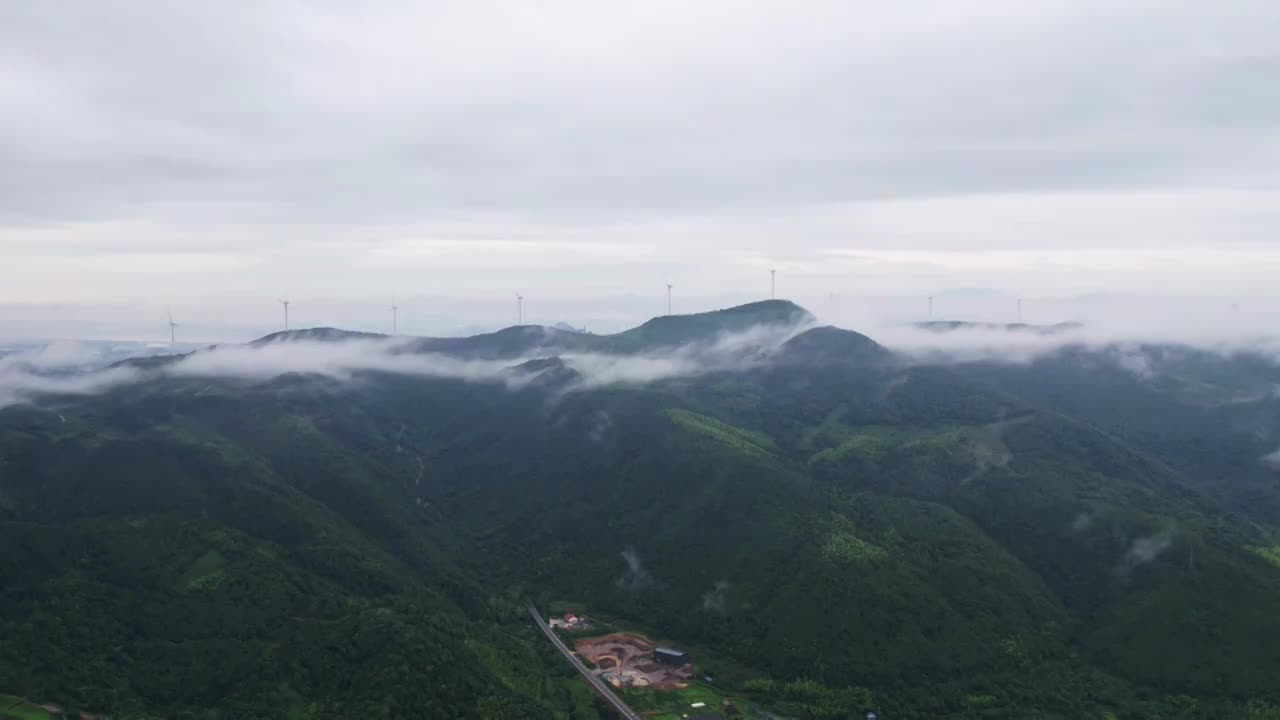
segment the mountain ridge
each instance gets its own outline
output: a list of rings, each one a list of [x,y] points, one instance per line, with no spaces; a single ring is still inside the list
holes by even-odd
[[[741,331],[756,325],[773,325],[802,324],[813,320],[812,314],[793,302],[784,300],[764,300],[717,310],[690,314],[657,316],[635,327],[612,334],[589,334],[573,329],[539,325],[514,325],[489,333],[455,337],[440,337],[382,334],[322,327],[277,331],[252,341],[248,345],[260,345],[274,342],[370,340],[401,338],[412,348],[422,351],[465,351],[480,346],[528,348],[532,339],[577,349],[653,349],[712,339],[716,334]]]

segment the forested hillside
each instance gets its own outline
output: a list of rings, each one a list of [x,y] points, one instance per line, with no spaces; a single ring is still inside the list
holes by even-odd
[[[5,691],[120,717],[165,717],[189,711],[227,718],[310,717],[553,717],[551,709],[591,708],[525,626],[518,600],[495,597],[459,559],[466,555],[445,529],[422,518],[417,508],[386,484],[387,468],[311,424],[316,419],[274,404],[244,405],[231,394],[204,393],[197,402],[190,388],[173,387],[66,412],[67,422],[27,407],[8,410],[0,440],[0,577],[4,578],[0,627],[0,677]],[[532,679],[509,676],[509,664],[535,669]],[[221,425],[239,426],[250,434],[220,434]]]
[[[790,303],[771,302],[696,316],[661,318],[614,337],[520,327],[478,338],[400,342],[389,361],[340,377],[304,368],[226,377],[158,371],[94,397],[51,397],[0,412],[0,691],[123,717],[595,717],[595,704],[522,617],[522,599],[574,601],[702,651],[722,684],[791,716],[840,718],[876,709],[884,717],[1276,717],[1280,710],[1280,601],[1275,478],[1256,461],[1280,424],[1274,400],[1207,402],[1204,387],[1275,382],[1280,372],[1267,362],[1179,363],[1176,382],[1120,374],[1102,353],[1081,349],[1097,366],[1048,358],[1030,365],[918,363],[845,329],[807,327],[808,314]],[[371,339],[324,331],[272,336],[256,348],[307,347]],[[430,355],[471,362],[464,371],[405,373],[404,359]],[[500,369],[480,378],[474,363],[496,363]]]

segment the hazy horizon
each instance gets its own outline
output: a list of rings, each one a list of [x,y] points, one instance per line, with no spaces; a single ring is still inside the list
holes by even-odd
[[[246,340],[281,327],[278,298],[293,299],[296,324],[389,331],[393,295],[403,307],[401,330],[427,336],[473,332],[514,323],[514,292],[526,295],[526,320],[615,331],[665,312],[664,282],[674,282],[677,312],[711,309],[768,297],[768,268],[778,269],[778,295],[835,318],[924,319],[925,298],[955,288],[985,288],[1038,305],[1038,323],[1153,308],[1143,326],[1159,320],[1159,307],[1193,307],[1207,325],[1237,304],[1261,318],[1279,313],[1280,107],[1269,87],[1279,65],[1272,37],[1280,6],[1253,0],[1212,7],[1190,2],[911,2],[904,4],[721,2],[610,7],[572,0],[542,5],[377,2],[357,10],[319,1],[255,5],[171,5],[117,0],[67,11],[51,4],[0,5],[0,250],[0,337],[167,338],[166,310],[172,308],[182,339],[201,342]],[[1008,301],[936,310],[940,318],[1003,321],[1014,315]],[[1224,324],[1255,331],[1233,313]]]
[[[995,290],[969,288],[933,295],[933,316],[929,315],[928,297],[841,295],[777,299],[794,302],[814,315],[818,322],[861,332],[893,346],[913,324],[930,320],[978,323],[1048,325],[1077,322],[1084,327],[1059,338],[1035,339],[1036,343],[1139,341],[1210,345],[1254,341],[1274,335],[1280,324],[1280,305],[1232,301],[1229,297],[1111,296],[1053,298],[1023,297],[1021,319],[1018,314],[1018,296]],[[27,320],[0,325],[0,343],[45,342],[59,340],[169,344],[167,319],[162,308],[159,321],[120,323],[109,307],[80,333],[42,333],[42,327],[59,327],[58,307],[27,312]],[[586,302],[548,302],[526,296],[523,324],[550,326],[560,323],[599,334],[618,333],[665,314],[665,294],[658,300],[629,296],[616,299],[613,312],[605,316]],[[492,332],[516,325],[514,296],[501,304],[482,300],[451,305],[464,308],[455,316],[439,313],[420,316],[433,302],[411,298],[399,299],[399,334],[410,336],[458,337]],[[290,329],[330,327],[351,331],[392,335],[391,303],[380,309],[369,303],[310,302],[293,300],[290,306]],[[282,308],[275,302],[260,313],[268,318],[260,323],[226,324],[211,313],[176,314],[178,346],[247,342],[284,329]],[[672,306],[674,315],[703,313],[768,299],[722,297],[679,301]],[[945,345],[959,337],[961,345],[970,346],[984,334],[979,330],[951,336],[923,333],[917,340]],[[909,332],[907,346],[919,345],[914,333]],[[136,317],[136,312],[120,310],[125,317]],[[437,299],[435,306],[452,307]],[[688,306],[701,299],[703,306]],[[647,306],[660,306],[647,314]]]

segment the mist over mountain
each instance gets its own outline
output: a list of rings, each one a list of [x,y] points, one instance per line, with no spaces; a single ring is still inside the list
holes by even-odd
[[[0,691],[124,717],[209,712],[276,717],[312,709],[321,716],[559,717],[598,712],[524,617],[523,601],[569,601],[694,649],[721,689],[791,717],[843,717],[875,708],[886,717],[1017,715],[1172,717],[1189,703],[1225,718],[1280,706],[1273,678],[1280,665],[1280,480],[1269,467],[1280,439],[1280,367],[1265,350],[1229,351],[1164,344],[1101,344],[1000,328],[993,332],[1039,343],[1028,353],[998,345],[895,349],[859,332],[824,325],[789,301],[767,301],[707,313],[659,317],[623,333],[594,335],[528,325],[465,338],[424,338],[310,328],[57,378],[1,374],[10,401],[0,408],[0,634]],[[931,337],[989,336],[993,329],[960,327]]]
[[[1280,92],[1280,2],[916,0],[906,3],[751,0],[602,2],[110,2],[0,2],[0,720],[1280,720]]]

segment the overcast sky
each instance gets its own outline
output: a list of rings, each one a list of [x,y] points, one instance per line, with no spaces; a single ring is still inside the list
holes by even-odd
[[[567,321],[607,331],[664,312],[664,281],[673,281],[676,311],[697,311],[768,296],[770,265],[778,269],[778,294],[835,315],[855,305],[895,317],[922,316],[925,296],[974,298],[953,288],[989,288],[996,308],[1024,295],[1045,321],[1066,319],[1097,299],[1170,298],[1280,312],[1280,126],[1280,4],[1272,0],[781,2],[241,2],[0,2],[0,335],[161,338],[169,305],[189,339],[246,339],[280,325],[279,297],[290,296],[295,324],[390,330],[392,294],[401,298],[401,330],[431,334],[497,327],[514,321],[514,292],[526,295],[526,322]]]

